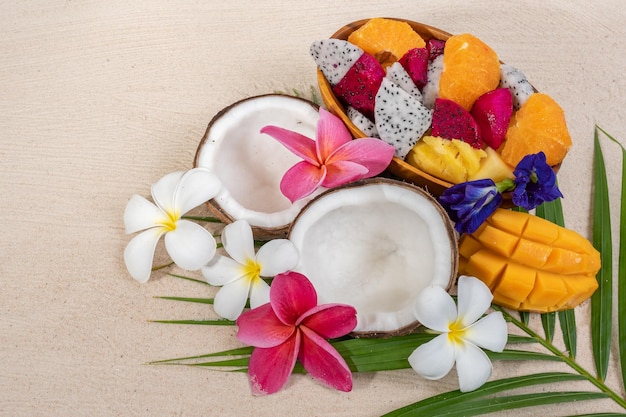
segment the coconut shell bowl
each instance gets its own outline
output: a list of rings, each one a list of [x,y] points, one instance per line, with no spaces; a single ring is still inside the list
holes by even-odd
[[[454,184],[430,174],[410,164],[398,157],[394,157],[387,170],[392,176],[424,188],[434,196],[439,196]],[[322,99],[326,108],[341,119],[355,138],[367,137],[351,120],[347,113],[346,108],[334,93],[331,85],[319,68],[317,68],[317,79]],[[426,41],[433,39],[445,41],[451,38],[452,34],[432,26],[408,20],[398,19],[392,19],[405,22]],[[342,27],[333,34],[331,38],[347,40],[351,33],[363,26],[370,19],[363,19],[348,24]],[[510,191],[504,194],[503,207],[512,207]],[[557,173],[560,164],[556,164],[552,167]]]

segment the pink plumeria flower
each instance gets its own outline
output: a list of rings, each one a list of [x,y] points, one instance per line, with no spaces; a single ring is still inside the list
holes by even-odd
[[[353,140],[347,128],[339,118],[320,107],[320,117],[317,124],[316,141],[299,133],[275,126],[266,126],[261,129],[261,133],[265,133],[271,136],[303,160],[292,167],[284,174],[280,186],[282,192],[292,203],[313,193],[318,187],[333,188],[360,179],[373,177],[384,171],[392,160],[394,153],[394,147],[379,139],[373,138],[364,138]]]
[[[455,363],[461,392],[473,391],[483,385],[491,375],[492,369],[491,361],[482,349],[486,349],[496,352],[502,352],[507,342],[508,334],[506,322],[501,312],[494,312],[482,317],[489,308],[493,297],[488,287],[476,277],[460,276],[458,282],[458,310],[452,297],[441,286],[430,286],[421,291],[416,302],[415,312],[417,320],[427,327],[441,334],[432,340],[418,347],[408,358],[410,364],[415,371],[424,378],[434,380],[442,378],[449,373]]]
[[[221,187],[220,182],[215,175],[204,168],[195,168],[184,172],[180,171],[167,174],[151,186],[152,202],[140,195],[133,195],[127,204],[124,214],[125,231],[129,234],[142,231],[129,242],[124,251],[124,257],[127,268],[132,277],[143,284],[150,278],[155,249],[160,238],[164,236],[166,250],[176,265],[187,270],[198,270],[209,262],[216,251],[216,243],[211,233],[200,225],[181,218],[187,212],[214,197]]]
[[[224,318],[231,320],[237,319],[242,312],[249,296],[251,309],[269,302],[270,287],[262,278],[271,278],[280,273],[284,273],[296,266],[299,259],[299,254],[294,244],[289,239],[275,239],[266,243],[255,253],[253,234],[250,224],[244,220],[238,220],[224,227],[222,234],[221,241],[225,250],[231,257],[227,257],[217,254],[208,265],[202,268],[202,274],[210,285],[221,286],[214,299],[214,309],[217,314]]]
[[[311,282],[303,275],[296,272],[289,272],[275,276],[270,289],[270,302],[252,310],[243,313],[237,321],[238,329],[237,338],[242,342],[256,347],[251,356],[249,364],[249,377],[252,390],[255,395],[271,394],[280,390],[286,383],[298,359],[312,377],[335,389],[347,392],[352,389],[352,374],[344,359],[326,339],[334,338],[346,335],[356,327],[356,310],[351,306],[340,304],[331,304],[317,305],[317,294]]]

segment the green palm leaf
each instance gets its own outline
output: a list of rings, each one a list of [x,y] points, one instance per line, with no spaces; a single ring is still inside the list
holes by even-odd
[[[622,165],[620,211],[620,221],[618,267],[618,294],[617,298],[618,306],[618,339],[622,380],[623,386],[626,387],[626,247],[622,246],[626,244],[626,150],[623,145],[601,128],[597,127],[595,128],[600,131],[612,141],[619,145],[622,151]]]
[[[488,396],[515,389],[544,384],[555,383],[580,380],[585,378],[579,375],[568,373],[543,373],[532,375],[515,377],[492,381],[486,383],[481,387],[474,391],[463,393],[458,390],[452,391],[434,396],[396,410],[384,415],[383,417],[400,417],[442,415],[438,413],[448,410],[463,410],[470,413],[470,408],[466,403]]]
[[[593,202],[593,245],[601,253],[601,268],[597,276],[599,286],[591,299],[591,328],[593,355],[598,379],[605,380],[607,374],[610,350],[612,317],[612,247],[609,202],[606,170],[598,136],[597,128],[594,133],[594,179]]]

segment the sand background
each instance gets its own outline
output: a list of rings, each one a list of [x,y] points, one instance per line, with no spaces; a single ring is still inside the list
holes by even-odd
[[[123,233],[122,213],[131,194],[149,195],[149,185],[168,172],[191,167],[195,151],[209,120],[222,108],[241,98],[277,91],[306,90],[316,83],[314,63],[307,53],[311,41],[327,37],[345,23],[374,16],[401,17],[433,25],[453,33],[471,32],[493,46],[502,60],[522,69],[537,88],[552,95],[565,109],[574,145],[559,174],[567,226],[590,237],[591,181],[594,124],[599,125],[626,143],[623,131],[626,105],[625,9],[621,0],[593,1],[484,0],[362,1],[166,1],[55,1],[25,0],[0,3],[0,380],[0,416],[375,416],[458,386],[454,372],[438,382],[426,382],[410,370],[355,375],[352,393],[333,392],[304,375],[294,376],[282,392],[262,399],[251,396],[245,374],[232,374],[187,367],[146,366],[147,361],[207,353],[239,346],[233,327],[180,326],[151,323],[151,319],[199,319],[215,317],[209,307],[156,299],[162,295],[210,297],[208,287],[156,273],[148,284],[140,285],[127,274],[121,256],[129,237]],[[619,410],[610,400],[527,409],[499,415],[531,416]],[[604,140],[615,236],[618,227],[620,149]],[[493,378],[568,368],[552,363],[495,363]],[[591,370],[588,302],[577,309],[579,362]],[[612,358],[608,383],[624,397]],[[586,384],[556,388],[592,389]],[[541,329],[536,316],[530,324]],[[557,327],[556,343],[562,345]]]

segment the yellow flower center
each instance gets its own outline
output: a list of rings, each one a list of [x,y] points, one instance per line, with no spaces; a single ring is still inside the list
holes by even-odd
[[[254,282],[255,280],[260,279],[261,265],[256,262],[256,261],[252,259],[248,259],[246,263],[243,266],[244,273],[246,277],[251,281],[249,282]]]
[[[466,332],[465,328],[461,326],[460,320],[457,320],[449,325],[448,330],[449,328],[448,338],[451,343],[458,344],[462,344]]]
[[[175,212],[171,212],[167,211],[166,213],[167,217],[159,222],[159,224],[165,228],[167,232],[174,231],[177,227],[177,223],[180,218],[180,217],[179,213]]]

